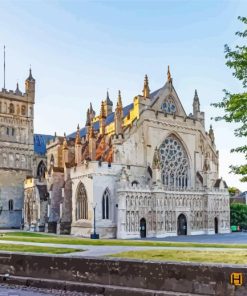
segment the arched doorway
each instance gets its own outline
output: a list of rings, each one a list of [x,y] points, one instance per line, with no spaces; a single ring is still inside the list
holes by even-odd
[[[185,215],[184,214],[180,214],[178,217],[177,224],[177,234],[180,235],[187,235],[187,220]]]
[[[216,216],[214,219],[214,222],[215,234],[218,234],[218,219]]]
[[[145,218],[142,218],[140,221],[140,234],[141,238],[146,238],[146,222]]]

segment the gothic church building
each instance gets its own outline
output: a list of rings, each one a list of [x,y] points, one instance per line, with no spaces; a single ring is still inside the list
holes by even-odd
[[[229,197],[225,182],[219,178],[219,155],[216,149],[213,129],[205,130],[204,114],[200,109],[199,97],[195,90],[193,102],[193,114],[187,115],[177,94],[168,68],[167,79],[164,85],[158,90],[150,93],[148,77],[145,77],[142,95],[137,95],[129,105],[123,106],[121,94],[119,90],[115,111],[108,92],[100,107],[100,114],[96,115],[91,104],[87,111],[87,120],[84,128],[77,127],[77,131],[70,135],[50,137],[50,142],[43,141],[44,158],[37,165],[36,174],[25,179],[24,224],[26,230],[66,233],[88,237],[93,232],[94,210],[96,215],[96,230],[102,238],[121,238],[160,237],[179,235],[226,233],[230,231]]]

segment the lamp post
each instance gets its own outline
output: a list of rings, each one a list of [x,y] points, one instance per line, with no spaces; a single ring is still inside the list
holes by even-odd
[[[96,233],[96,209],[97,203],[93,202],[95,203],[92,203],[93,210],[94,216],[94,231],[92,235],[91,233],[91,239],[99,239],[99,234]]]

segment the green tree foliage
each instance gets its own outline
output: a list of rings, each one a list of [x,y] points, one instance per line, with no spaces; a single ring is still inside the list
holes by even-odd
[[[231,196],[235,196],[235,195],[240,193],[240,190],[238,188],[234,187],[228,187],[228,191]]]
[[[231,225],[233,225],[240,226],[242,230],[243,229],[247,229],[247,205],[238,203],[234,203],[230,205],[230,215]]]
[[[243,45],[237,45],[233,51],[228,45],[225,45],[225,57],[227,61],[226,64],[229,68],[233,70],[233,76],[235,77],[242,83],[243,91],[242,93],[231,93],[224,89],[224,96],[221,102],[212,104],[214,106],[218,108],[222,108],[224,111],[224,116],[215,118],[216,121],[220,120],[224,120],[226,122],[233,122],[238,123],[239,127],[235,129],[235,136],[239,137],[243,137],[247,138],[247,94],[246,90],[247,86],[247,24],[247,17],[238,17],[239,20],[242,21],[245,26],[245,30],[242,32],[236,32],[236,35],[243,39]],[[247,182],[247,162],[239,166],[233,165],[231,167],[231,172],[241,175],[241,182]],[[247,145],[246,145],[235,148],[230,151],[234,152],[243,153],[245,156],[246,161],[247,159]]]

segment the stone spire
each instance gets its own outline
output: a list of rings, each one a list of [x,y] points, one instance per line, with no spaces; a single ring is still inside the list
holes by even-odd
[[[87,112],[86,118],[86,122],[85,126],[88,127],[90,126],[90,112],[88,107]]]
[[[82,146],[80,134],[80,128],[78,123],[77,129],[75,141],[75,162],[76,164],[80,164],[82,160]]]
[[[69,160],[69,158],[68,143],[67,142],[66,133],[64,133],[64,138],[63,142],[62,153],[63,164],[65,167],[66,162],[67,164]]]
[[[67,150],[68,148],[67,140],[66,135],[66,133],[64,133],[63,147],[63,150]]]
[[[91,122],[91,126],[89,128],[89,134],[88,136],[89,140],[88,138],[89,144],[88,142],[89,152],[89,156],[91,160],[95,160],[96,158],[96,139],[94,131],[93,122]]]
[[[115,111],[114,117],[115,131],[115,135],[123,135],[123,109],[122,104],[121,93],[119,89],[117,105]]]
[[[93,123],[92,121],[89,128],[89,138],[95,138],[95,133]]]
[[[107,89],[106,99],[103,101],[103,103],[105,111],[105,115],[107,116],[112,113],[113,102],[110,100],[109,93]]]
[[[21,95],[22,94],[20,90],[19,89],[19,84],[17,81],[17,84],[15,92],[16,95]]]
[[[198,112],[200,112],[200,103],[197,91],[196,89],[195,92],[193,102],[193,114],[196,119],[197,117]]]
[[[96,113],[95,112],[92,106],[92,104],[90,101],[90,105],[89,112],[90,113],[92,120],[94,118]]]
[[[170,71],[170,67],[168,64],[167,77],[167,81],[170,83],[172,83],[172,79]]]
[[[113,106],[113,103],[110,99],[108,89],[107,91],[106,100],[106,104],[110,106]]]
[[[210,125],[209,134],[209,136],[213,144],[214,144],[215,140],[214,131],[212,127],[212,125]]]
[[[144,80],[143,97],[144,96],[145,98],[149,98],[150,92],[149,83],[147,74],[146,73]]]
[[[29,72],[29,76],[26,80],[25,83],[25,91],[27,95],[30,99],[30,100],[34,101],[35,95],[35,80],[32,75],[32,71],[30,66]]]
[[[32,70],[30,65],[29,73],[29,77],[25,80],[31,81],[34,81],[35,83],[35,80],[32,75]]]
[[[104,106],[104,102],[102,101],[101,105],[100,114],[100,118],[106,118],[106,116]]]
[[[104,103],[102,100],[101,107],[99,120],[100,126],[100,134],[103,135],[105,134],[105,123],[106,115]]]
[[[76,135],[75,144],[81,144],[80,129],[79,125],[78,123]]]
[[[118,96],[117,107],[122,108],[122,103],[121,92],[119,89],[118,94]]]

